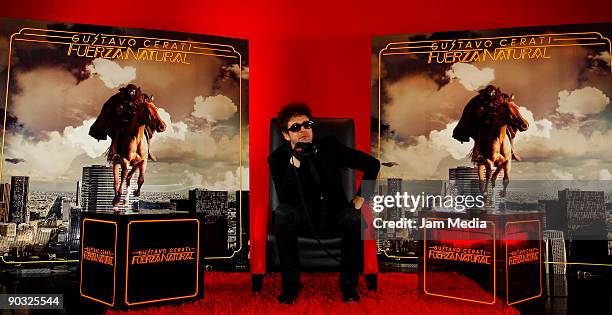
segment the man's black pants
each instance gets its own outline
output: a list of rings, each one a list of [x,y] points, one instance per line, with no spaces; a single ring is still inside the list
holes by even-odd
[[[334,209],[324,207],[316,209],[309,208],[309,213],[316,232],[319,237],[332,235],[342,237],[341,271],[340,280],[342,288],[350,288],[357,286],[360,263],[360,251],[362,246],[361,235],[361,212],[353,207]],[[289,204],[281,204],[274,210],[274,223],[282,275],[283,287],[293,287],[300,284],[299,267],[298,236],[312,236],[312,231],[303,207],[299,207]]]

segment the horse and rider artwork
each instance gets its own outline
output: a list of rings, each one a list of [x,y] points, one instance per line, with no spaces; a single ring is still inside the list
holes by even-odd
[[[140,196],[140,192],[145,179],[145,173],[148,159],[155,160],[150,151],[152,138],[155,132],[164,132],[167,124],[160,118],[157,108],[153,102],[153,98],[143,93],[140,88],[133,84],[128,84],[127,86],[119,89],[119,93],[112,96],[103,106],[100,114],[90,128],[89,135],[98,140],[106,140],[107,136],[112,140],[107,152],[107,160],[113,165],[114,187],[115,195],[113,201],[113,206],[118,206],[120,202],[124,183],[129,187],[132,177],[137,170],[139,172],[138,187],[134,192],[134,196]],[[123,203],[129,202],[127,193]]]
[[[453,130],[453,138],[461,142],[475,141],[471,154],[471,161],[477,166],[481,192],[486,192],[490,181],[494,186],[499,173],[503,170],[503,178],[504,192],[508,185],[512,160],[520,160],[513,144],[516,133],[526,131],[529,126],[528,121],[521,115],[512,95],[502,93],[500,89],[492,85],[480,90],[478,95],[471,99],[464,109],[461,117],[457,125]]]
[[[555,198],[562,187],[572,188],[576,181],[610,180],[612,169],[610,160],[612,128],[612,67],[610,62],[612,24],[585,24],[526,27],[505,29],[438,32],[418,34],[375,36],[372,41],[371,120],[371,151],[377,154],[382,166],[379,178],[381,186],[405,191],[448,196],[482,196],[490,202],[477,211],[511,210],[517,207],[534,208],[526,202]],[[437,181],[428,186],[421,181]]]
[[[248,191],[248,106],[249,84],[248,42],[243,39],[196,34],[71,23],[4,19],[0,39],[0,86],[5,87],[0,95],[4,103],[1,114],[4,120],[1,172],[5,191],[20,183],[24,192],[15,223],[27,222],[26,213],[33,220],[67,217],[70,210],[133,213],[194,209],[189,198],[191,191],[222,191],[226,197],[225,208],[232,205],[240,191]],[[0,205],[0,223],[10,220]]]

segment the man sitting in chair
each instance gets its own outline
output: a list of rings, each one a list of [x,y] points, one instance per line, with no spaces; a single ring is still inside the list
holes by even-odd
[[[379,161],[367,154],[345,146],[332,137],[312,140],[316,126],[310,110],[305,103],[293,103],[282,108],[277,117],[278,127],[286,141],[269,155],[268,162],[280,204],[275,210],[274,223],[282,273],[282,291],[278,299],[280,303],[291,304],[296,300],[302,287],[299,274],[298,235],[312,235],[317,238],[321,235],[338,235],[342,237],[340,284],[343,302],[356,302],[360,299],[357,290],[361,241],[361,206],[364,200],[357,194],[350,203],[346,198],[341,179],[341,168],[346,167],[359,170],[364,173],[363,180],[376,180],[380,166]]]

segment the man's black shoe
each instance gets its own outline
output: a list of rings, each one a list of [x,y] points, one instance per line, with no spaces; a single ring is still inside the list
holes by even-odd
[[[348,303],[353,302],[357,302],[361,299],[355,287],[351,287],[353,288],[343,288],[342,291],[342,298],[343,302]]]
[[[279,303],[284,304],[293,304],[298,297],[299,296],[299,292],[302,287],[301,283],[300,285],[296,286],[287,287],[283,287],[281,293],[278,298]]]

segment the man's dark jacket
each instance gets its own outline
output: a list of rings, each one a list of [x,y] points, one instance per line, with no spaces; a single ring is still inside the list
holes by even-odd
[[[320,204],[318,200],[313,200],[315,195],[320,197],[323,203],[330,207],[347,207],[349,203],[342,185],[341,169],[346,167],[362,171],[364,173],[363,180],[375,180],[381,165],[377,159],[363,152],[347,147],[339,142],[332,136],[319,139],[315,139],[313,143],[317,148],[317,152],[313,157],[300,159],[300,167],[296,169],[289,162],[292,152],[290,143],[286,141],[268,156],[268,162],[280,204],[286,203],[302,207],[297,183],[296,170],[300,178],[306,204],[316,205]],[[307,180],[313,178],[309,163],[315,164],[316,173],[320,176],[320,180],[313,183]]]

